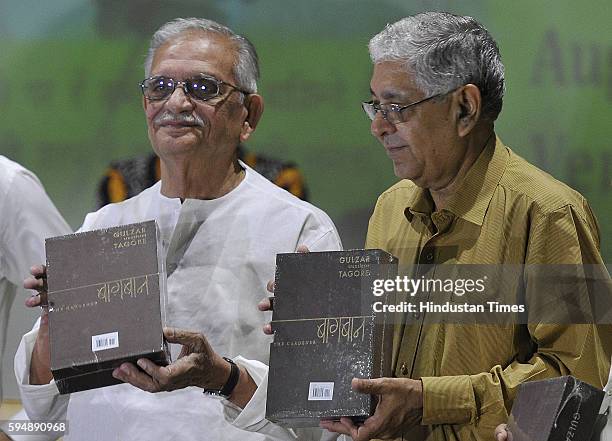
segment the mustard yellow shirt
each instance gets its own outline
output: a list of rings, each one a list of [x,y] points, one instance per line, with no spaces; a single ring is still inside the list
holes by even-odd
[[[425,264],[602,264],[598,224],[586,200],[580,194],[529,163],[508,148],[498,139],[492,139],[469,171],[448,208],[436,212],[429,192],[406,180],[401,181],[380,195],[369,224],[366,247],[386,250],[400,259],[400,265]],[[600,388],[606,383],[610,360],[602,327],[587,324],[573,325],[527,324],[504,325],[424,323],[422,317],[395,327],[393,360],[395,377],[421,378],[424,390],[422,426],[406,430],[403,440],[492,440],[495,426],[506,421],[518,386],[525,381],[561,375],[573,375]]]

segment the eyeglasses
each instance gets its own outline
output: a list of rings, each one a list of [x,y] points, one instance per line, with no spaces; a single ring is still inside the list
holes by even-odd
[[[145,79],[140,84],[142,92],[146,99],[153,101],[158,101],[168,99],[174,92],[177,87],[181,87],[186,95],[200,101],[207,101],[221,95],[221,86],[224,85],[247,95],[250,93],[228,83],[222,81],[210,76],[201,75],[199,76],[179,81],[169,77],[161,76],[156,76]]]
[[[383,118],[391,124],[396,124],[406,122],[407,119],[401,114],[404,110],[446,94],[452,92],[452,90],[444,93],[439,93],[425,98],[416,102],[403,106],[396,104],[385,104],[375,103],[372,101],[362,103],[362,107],[369,119],[373,121],[378,113],[380,112]]]

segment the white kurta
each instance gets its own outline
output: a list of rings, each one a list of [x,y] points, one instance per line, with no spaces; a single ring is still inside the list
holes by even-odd
[[[256,305],[267,294],[266,282],[274,277],[275,254],[295,251],[298,245],[304,244],[312,250],[336,250],[341,248],[340,239],[332,222],[324,212],[277,187],[242,163],[247,172],[243,181],[227,195],[213,200],[184,200],[164,197],[160,192],[161,183],[124,202],[110,205],[86,216],[81,231],[155,219],[160,227],[166,258],[168,277],[167,325],[202,332],[219,354],[232,357],[238,356],[267,362],[271,338],[264,335],[261,328],[272,317],[258,311]],[[220,440],[264,440],[264,435],[240,431],[225,420],[221,401],[203,395],[200,388],[189,388],[169,393],[150,394],[126,384],[77,393],[67,396],[58,396],[55,384],[36,386],[29,385],[29,359],[37,330],[37,326],[23,338],[15,360],[15,367],[24,405],[31,418],[44,419],[61,417],[67,411],[69,431],[64,440]],[[173,346],[173,357],[181,349]]]
[[[11,306],[17,296],[24,298],[28,293],[22,287],[24,278],[29,275],[29,269],[32,265],[41,263],[45,261],[44,238],[70,233],[72,231],[49,198],[39,180],[34,174],[15,162],[0,155],[0,365],[1,367]],[[2,400],[2,385],[0,381],[0,403]],[[15,439],[38,439],[24,436]],[[5,423],[1,428],[8,430]],[[24,419],[23,415],[17,418]]]
[[[347,436],[329,432],[319,428],[311,428],[289,429],[274,423],[265,418],[268,377],[268,365],[254,360],[249,360],[238,357],[235,361],[247,370],[257,386],[256,392],[243,410],[229,402],[224,400],[225,407],[224,414],[227,421],[237,428],[258,433],[264,435],[269,441],[330,441],[334,440],[345,441],[353,439]]]

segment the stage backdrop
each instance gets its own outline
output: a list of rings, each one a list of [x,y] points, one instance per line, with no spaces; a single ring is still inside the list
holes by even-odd
[[[259,152],[296,161],[305,173],[313,202],[328,212],[337,223],[348,247],[362,245],[367,217],[378,195],[395,181],[389,159],[369,133],[369,125],[359,106],[367,98],[371,67],[366,48],[368,39],[387,23],[423,10],[443,10],[472,15],[484,23],[499,42],[507,73],[507,92],[497,131],[507,145],[558,178],[582,192],[590,201],[602,227],[603,254],[610,261],[612,240],[611,170],[612,35],[605,0],[592,0],[584,7],[568,0],[500,2],[489,0],[452,1],[356,0],[60,0],[49,1],[25,0],[0,2],[0,152],[26,165],[38,174],[62,213],[75,228],[94,206],[95,187],[110,160],[149,152],[138,84],[143,77],[142,63],[149,36],[160,24],[176,16],[200,16],[215,19],[250,37],[260,52],[262,70],[261,91],[267,103],[264,118],[248,147]]]
[[[328,212],[337,224],[347,247],[363,246],[368,217],[379,193],[395,182],[390,161],[369,132],[369,124],[359,105],[369,98],[370,63],[366,48],[369,38],[390,22],[423,10],[442,10],[472,15],[485,24],[499,42],[507,74],[507,93],[496,131],[506,144],[551,174],[582,192],[589,199],[601,225],[603,257],[610,263],[612,255],[612,147],[612,31],[607,0],[593,0],[581,5],[565,0],[503,2],[491,0],[376,0],[5,0],[0,3],[0,153],[23,164],[38,174],[57,206],[75,229],[87,213],[95,208],[95,188],[110,160],[144,154],[149,151],[138,83],[144,77],[142,64],[149,37],[158,26],[176,16],[197,16],[215,19],[252,38],[261,56],[262,77],[260,86],[267,108],[257,132],[248,145],[253,150],[297,162],[306,176],[312,202]],[[33,323],[18,298],[13,308],[8,349],[2,368],[6,397],[18,397],[12,376],[12,356],[20,335]]]

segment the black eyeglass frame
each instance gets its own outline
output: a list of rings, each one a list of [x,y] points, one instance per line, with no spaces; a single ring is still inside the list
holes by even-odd
[[[205,102],[218,97],[221,96],[221,86],[224,85],[229,87],[234,90],[247,95],[251,94],[251,93],[236,86],[218,79],[209,75],[199,75],[183,80],[175,80],[174,78],[162,75],[155,76],[149,77],[139,82],[143,96],[150,101],[163,101],[169,99],[175,91],[177,87],[181,87],[186,95],[196,100]],[[172,85],[171,91],[169,88],[167,94],[160,98],[152,98],[146,94],[147,87],[144,83],[154,80],[159,80],[164,78],[167,86],[169,80]],[[205,98],[198,97],[193,91],[196,88],[192,85],[199,80],[211,80],[217,87],[215,94],[209,97]]]
[[[406,122],[407,119],[402,117],[402,113],[404,110],[418,105],[438,97],[446,95],[456,90],[456,88],[449,91],[432,95],[415,102],[403,106],[394,103],[384,104],[376,104],[372,101],[366,102],[362,102],[362,108],[369,119],[373,121],[378,113],[381,113],[384,120],[392,124],[397,124]],[[395,118],[389,119],[389,113],[396,115],[398,116]],[[384,109],[380,106],[388,107],[388,109]],[[367,110],[372,108],[373,113]],[[393,120],[397,118],[397,121]]]

